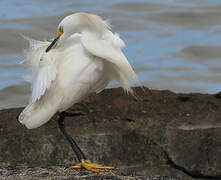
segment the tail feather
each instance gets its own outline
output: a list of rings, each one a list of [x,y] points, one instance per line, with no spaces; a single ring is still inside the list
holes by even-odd
[[[50,98],[50,100],[45,98],[43,95],[42,98],[39,100],[35,102],[30,104],[23,110],[18,119],[20,123],[24,125],[29,129],[31,129],[39,127],[49,121],[53,115],[57,112],[59,106],[60,100],[56,97],[55,96]]]

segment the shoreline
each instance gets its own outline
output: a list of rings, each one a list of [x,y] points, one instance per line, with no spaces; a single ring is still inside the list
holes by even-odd
[[[0,90],[0,102],[1,100],[0,106],[0,110],[15,108],[20,108],[24,107],[28,104],[28,100],[30,95],[30,86],[28,83],[24,82],[24,83],[14,85],[6,87]],[[146,89],[154,91],[168,91],[175,94],[181,95],[186,94],[186,95],[195,94],[215,95],[217,95],[221,94],[221,91],[220,91],[216,93],[212,93],[196,92],[177,92],[172,90],[162,89],[150,88],[145,85],[143,87]],[[120,88],[112,84],[112,86],[105,88],[108,89],[113,89]],[[18,93],[15,93],[16,91]],[[135,88],[137,87],[132,87]],[[15,92],[13,92],[14,90]]]

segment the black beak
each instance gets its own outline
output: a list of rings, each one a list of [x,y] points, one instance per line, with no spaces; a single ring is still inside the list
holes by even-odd
[[[50,51],[56,43],[60,36],[56,37],[58,38],[55,38],[47,48],[45,51],[46,53]]]

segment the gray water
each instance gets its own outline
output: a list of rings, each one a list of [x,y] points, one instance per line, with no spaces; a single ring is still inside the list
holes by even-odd
[[[111,19],[113,30],[119,33],[127,45],[124,52],[137,73],[140,79],[145,86],[156,89],[167,89],[177,92],[191,92],[216,93],[221,90],[221,2],[218,0],[157,0],[135,1],[128,0],[110,1],[96,0],[92,1],[88,0],[83,1],[59,0],[0,0],[0,108],[22,106],[27,103],[29,93],[29,85],[21,78],[29,72],[18,63],[24,58],[23,53],[28,46],[28,44],[20,34],[41,40],[50,39],[54,37],[57,26],[61,19],[67,15],[75,12],[84,11],[100,15],[106,19]],[[115,86],[116,82],[112,82],[110,86]]]

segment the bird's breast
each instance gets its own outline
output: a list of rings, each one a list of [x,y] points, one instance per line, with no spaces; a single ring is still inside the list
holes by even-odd
[[[62,98],[62,111],[68,108],[75,103],[79,102],[81,100],[86,96],[95,91],[94,88],[102,81],[103,81],[102,77],[104,76],[104,63],[102,59],[93,56],[88,54],[81,46],[77,46],[71,49],[73,50],[65,53],[67,54],[60,55],[57,65],[58,72],[57,74],[56,85],[57,91],[61,92]]]

